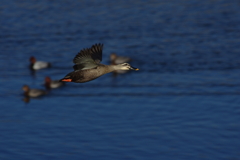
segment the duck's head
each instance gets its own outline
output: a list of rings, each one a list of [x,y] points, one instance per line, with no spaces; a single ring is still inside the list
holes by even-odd
[[[29,86],[25,85],[22,87],[22,90],[26,92],[29,91],[30,87],[29,89]]]
[[[128,63],[123,63],[121,64],[116,65],[118,66],[119,70],[136,70],[136,71],[140,69],[133,67]]]
[[[27,96],[28,96],[29,90],[30,90],[29,86],[25,85],[22,87],[23,92],[24,90],[24,95]]]
[[[29,59],[32,64],[34,64],[36,62],[36,58],[32,56],[33,57],[29,57],[31,58]]]
[[[51,82],[51,78],[47,76],[46,78],[45,76],[45,83],[50,83]]]
[[[50,88],[51,78],[49,77],[45,77],[45,84],[44,84],[47,89],[50,89],[51,87]]]
[[[116,53],[112,53],[111,55],[110,53],[110,60],[111,62],[115,61],[117,57]]]

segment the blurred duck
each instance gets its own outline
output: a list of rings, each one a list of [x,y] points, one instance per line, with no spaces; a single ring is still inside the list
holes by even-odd
[[[111,64],[116,65],[116,64],[125,63],[129,62],[131,59],[129,57],[119,56],[115,53],[111,53],[113,54],[110,54],[110,58]]]
[[[22,87],[22,89],[24,92],[25,97],[30,97],[34,98],[42,96],[46,94],[47,92],[45,90],[37,89],[30,89],[29,86],[25,85]]]
[[[131,59],[129,57],[119,56],[115,53],[111,53],[113,54],[110,54],[110,61],[111,65],[116,65],[121,63],[125,63],[131,61]],[[127,70],[117,70],[113,72],[115,76],[117,74],[122,74],[128,72]]]
[[[60,82],[59,80],[51,80],[51,78],[49,77],[45,77],[45,85],[46,89],[49,89],[58,88],[64,85],[64,82]]]
[[[74,70],[74,71],[69,73],[63,78],[59,81],[70,82],[82,83],[87,82],[93,80],[107,73],[109,73],[118,70],[140,70],[137,68],[135,68],[131,66],[127,63],[123,63],[115,65],[105,65],[100,63],[102,60],[102,54],[103,44],[95,44],[90,48],[84,49],[79,52],[72,61],[76,64],[73,66]]]
[[[36,60],[36,58],[32,56],[31,58],[30,56],[30,68],[33,70],[37,70],[47,68],[51,66],[49,62],[39,61]]]

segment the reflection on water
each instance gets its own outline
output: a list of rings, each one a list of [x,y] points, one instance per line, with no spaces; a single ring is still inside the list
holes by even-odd
[[[28,103],[30,102],[30,98],[28,96],[24,96],[23,100],[22,98],[23,102]]]

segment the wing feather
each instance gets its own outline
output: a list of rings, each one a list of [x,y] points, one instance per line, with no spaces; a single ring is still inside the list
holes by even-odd
[[[75,57],[73,60],[73,62],[76,64],[73,66],[74,70],[81,70],[94,68],[98,66],[98,65],[102,60],[102,54],[103,44],[99,44],[101,43],[93,45],[91,48],[86,48],[81,50]]]

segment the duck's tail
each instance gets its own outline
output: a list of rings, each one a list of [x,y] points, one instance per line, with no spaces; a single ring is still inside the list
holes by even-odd
[[[72,82],[72,79],[68,78],[64,78],[59,80],[61,82]]]
[[[73,75],[72,77],[73,73],[74,72],[71,72],[69,73],[63,78],[58,81],[62,82],[73,82]]]

